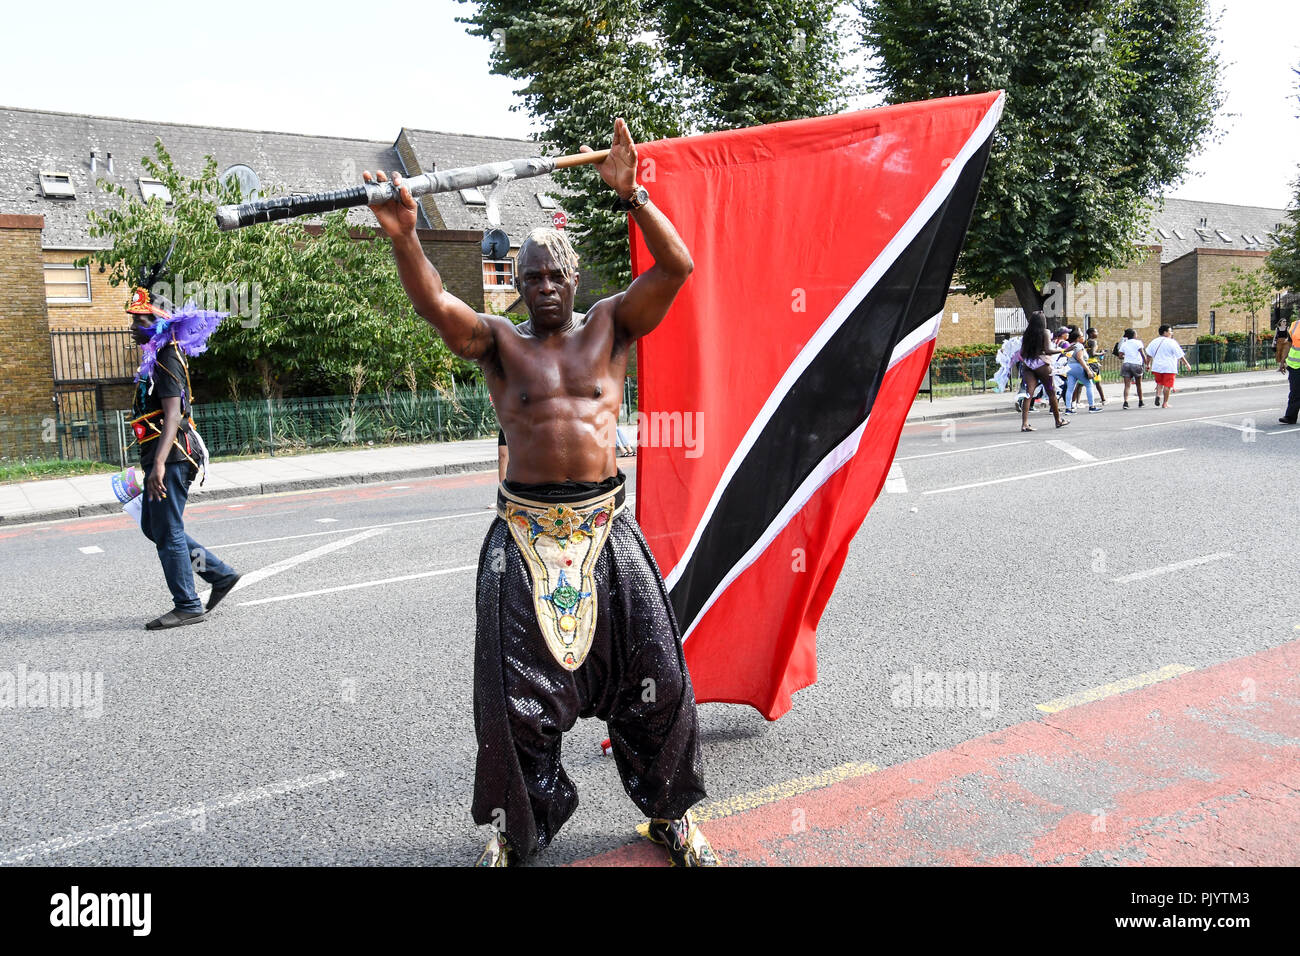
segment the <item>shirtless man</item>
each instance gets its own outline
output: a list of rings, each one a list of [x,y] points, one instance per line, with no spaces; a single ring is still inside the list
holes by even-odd
[[[516,262],[516,284],[531,318],[517,327],[501,317],[480,314],[446,291],[415,237],[416,203],[404,187],[397,200],[372,209],[393,244],[400,277],[416,311],[434,327],[453,352],[482,366],[510,450],[506,475],[498,491],[498,514],[482,546],[477,581],[474,705],[478,752],[473,817],[494,830],[479,865],[506,865],[547,845],[577,805],[577,793],[559,761],[561,736],[582,716],[605,719],[624,788],[650,820],[649,832],[677,865],[714,865],[717,858],[687,811],[703,797],[694,697],[667,591],[632,514],[624,509],[624,476],[617,471],[615,431],[630,348],[659,324],[694,267],[689,253],[673,226],[636,183],[636,149],[624,120],[616,119],[609,157],[595,167],[635,220],[656,263],[626,289],[593,305],[580,323],[573,315],[578,260],[563,231],[536,229],[521,246]]]

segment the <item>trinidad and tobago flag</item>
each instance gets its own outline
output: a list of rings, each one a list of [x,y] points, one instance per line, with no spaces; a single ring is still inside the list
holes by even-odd
[[[909,408],[928,368],[943,306],[984,172],[1004,96],[992,92],[638,145],[642,180],[691,249],[696,268],[662,325],[638,345],[640,436],[636,514],[671,592],[698,701],[747,703],[772,720],[790,709],[792,693],[816,681],[815,631],[855,535],[884,483]],[[636,227],[632,227],[632,269],[638,275],[654,263]]]

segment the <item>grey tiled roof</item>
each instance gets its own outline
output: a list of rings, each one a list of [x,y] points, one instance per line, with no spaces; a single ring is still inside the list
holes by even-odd
[[[440,170],[539,155],[539,144],[527,140],[461,135],[407,128],[407,132],[424,171]],[[550,224],[553,211],[541,208],[536,197],[541,192],[558,200],[563,198],[550,175],[512,182],[500,204],[501,226],[510,237],[512,246],[517,246],[532,228]],[[435,194],[434,201],[447,229],[480,229],[488,228],[487,209],[481,205],[467,205],[458,193]]]
[[[160,137],[183,175],[196,175],[202,170],[205,156],[211,153],[221,170],[238,163],[253,168],[264,185],[278,185],[286,192],[317,192],[357,184],[363,170],[402,168],[391,142],[185,125],[0,107],[0,213],[44,215],[43,243],[48,247],[92,248],[106,243],[89,238],[87,211],[115,208],[117,200],[94,185],[95,178],[109,179],[138,195],[138,179],[147,175],[140,163],[141,156],[153,156],[153,141]],[[445,169],[537,154],[537,145],[529,141],[410,130],[423,168]],[[549,176],[513,183],[502,207],[503,225],[515,245],[530,228],[550,223],[551,211],[540,208],[533,194],[555,189]],[[482,229],[487,223],[484,208],[467,207],[456,193],[436,197],[438,208],[449,229]],[[70,172],[76,199],[45,198],[37,181],[40,169]],[[349,211],[350,222],[373,225],[373,219],[365,209]],[[96,175],[90,173],[90,150],[95,149],[99,163]],[[113,153],[114,173],[106,171],[106,154]]]
[[[1270,250],[1277,244],[1267,235],[1286,219],[1286,210],[1263,207],[1244,206],[1166,198],[1153,214],[1144,237],[1146,241],[1162,246],[1161,263],[1169,262],[1197,248]],[[1230,242],[1219,235],[1219,230],[1231,237]],[[1258,244],[1249,240],[1258,238]]]

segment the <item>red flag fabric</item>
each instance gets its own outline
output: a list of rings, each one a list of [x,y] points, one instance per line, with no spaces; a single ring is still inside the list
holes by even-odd
[[[929,364],[941,311],[970,219],[1003,99],[993,92],[638,145],[642,181],[691,249],[696,268],[662,325],[638,344],[639,410],[637,517],[671,592],[698,701],[746,703],[774,720],[791,707],[791,694],[816,680],[815,630],[855,534],[883,486],[905,417]],[[632,269],[637,276],[654,262],[633,224]]]

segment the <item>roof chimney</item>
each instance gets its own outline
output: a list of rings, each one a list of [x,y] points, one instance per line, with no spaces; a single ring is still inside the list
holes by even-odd
[[[113,157],[111,151],[106,152],[107,171],[111,176],[114,170]]]
[[[96,150],[91,148],[90,153],[90,172],[93,177],[97,171],[97,163]]]

